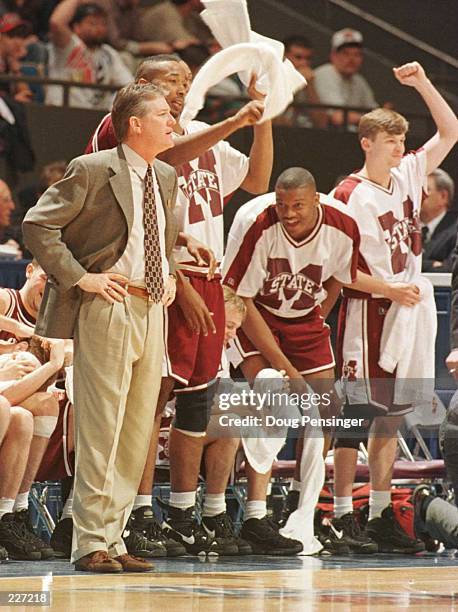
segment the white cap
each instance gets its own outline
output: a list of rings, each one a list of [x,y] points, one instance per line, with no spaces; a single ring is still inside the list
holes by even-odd
[[[334,33],[332,40],[331,46],[334,51],[345,45],[356,45],[363,46],[363,38],[362,34],[358,31],[349,28],[345,28]]]

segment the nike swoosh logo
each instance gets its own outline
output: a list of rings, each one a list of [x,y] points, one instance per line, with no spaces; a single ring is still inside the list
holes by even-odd
[[[202,521],[202,526],[203,526],[206,532],[212,540],[213,539],[214,539],[216,535],[216,531],[212,530],[209,530],[203,522]]]
[[[193,536],[186,536],[180,533],[181,532],[176,532],[180,535],[184,542],[185,542],[190,545],[196,544],[195,543],[195,537]]]
[[[330,522],[330,527],[331,529],[338,539],[342,539],[344,535],[344,532],[342,531],[338,531]]]

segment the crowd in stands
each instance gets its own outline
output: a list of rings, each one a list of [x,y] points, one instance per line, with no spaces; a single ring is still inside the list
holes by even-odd
[[[31,102],[63,105],[61,85],[36,85],[14,80],[0,85],[0,259],[29,259],[24,286],[19,291],[0,287],[0,559],[44,560],[54,556],[71,557],[78,570],[99,572],[148,571],[153,567],[146,558],[187,554],[228,555],[263,554],[294,555],[307,548],[335,553],[422,552],[432,539],[458,544],[458,510],[423,488],[411,500],[417,528],[409,535],[401,529],[391,504],[391,480],[399,412],[391,414],[395,428],[386,439],[373,440],[371,426],[385,420],[379,410],[350,441],[334,430],[317,439],[305,436],[296,446],[297,468],[285,510],[283,531],[268,517],[266,500],[272,460],[281,446],[267,449],[268,465],[256,470],[256,450],[241,436],[214,436],[211,410],[218,375],[229,379],[229,345],[238,347],[244,377],[253,385],[264,368],[275,368],[280,379],[330,397],[334,417],[343,407],[335,388],[335,365],[326,318],[344,288],[343,318],[347,317],[346,362],[336,377],[355,377],[351,328],[362,316],[360,295],[364,293],[378,323],[377,336],[391,304],[413,307],[420,302],[420,289],[407,277],[408,261],[417,266],[423,250],[423,271],[451,272],[457,232],[453,179],[439,166],[456,142],[456,117],[416,61],[394,70],[399,84],[414,87],[427,104],[439,131],[420,152],[403,157],[408,122],[396,112],[379,106],[367,81],[360,74],[364,54],[362,33],[347,27],[331,36],[329,63],[313,68],[313,47],[302,34],[285,39],[285,56],[307,80],[308,87],[296,94],[295,103],[275,122],[284,126],[356,130],[365,156],[365,168],[340,180],[330,195],[318,194],[313,176],[304,168],[290,168],[276,177],[275,192],[267,194],[273,161],[272,122],[261,122],[264,96],[256,90],[254,78],[246,88],[236,76],[227,78],[207,93],[225,100],[208,101],[207,114],[216,118],[212,126],[194,120],[186,129],[179,124],[185,97],[201,64],[220,49],[199,16],[200,1],[178,0],[140,4],[139,0],[40,0],[19,2],[0,0],[0,72],[15,76],[33,74],[73,82],[112,86],[120,91],[72,88],[68,103],[73,107],[112,111],[104,117],[88,144],[86,154],[118,146],[137,204],[149,188],[150,201],[165,204],[158,226],[166,236],[156,249],[163,254],[167,240],[166,184],[178,219],[175,258],[180,267],[175,273],[170,255],[160,263],[167,279],[155,304],[162,322],[163,304],[168,310],[167,375],[157,376],[157,408],[147,413],[151,422],[131,426],[153,430],[136,459],[124,427],[104,421],[104,432],[117,436],[122,465],[131,467],[136,478],[113,466],[111,445],[91,426],[79,439],[87,454],[76,459],[77,476],[49,544],[35,534],[27,503],[33,482],[74,476],[73,389],[73,341],[47,340],[38,335],[47,309],[59,308],[59,265],[76,250],[53,241],[53,231],[73,245],[81,238],[80,213],[94,223],[97,190],[82,193],[81,168],[94,172],[101,191],[107,187],[102,169],[96,169],[96,155],[69,164],[61,159],[43,167],[37,183],[15,192],[15,172],[31,170],[35,165],[22,106]],[[78,261],[80,277],[67,284],[90,309],[89,292],[100,293],[110,305],[131,295],[153,302],[148,287],[124,284],[118,279],[139,254],[116,249],[121,230],[95,256],[111,257],[108,272],[87,273]],[[303,509],[307,495],[318,496],[324,476],[324,458],[332,444],[339,469],[334,518],[317,523],[308,540],[287,529]],[[170,431],[171,494],[163,526],[153,514],[151,497],[160,428],[165,409],[175,416]],[[124,484],[125,508],[113,508],[113,525],[128,508],[115,556],[95,548],[90,536],[101,526],[97,503],[84,505],[87,498],[107,499],[106,506],[117,503],[115,478]],[[236,536],[226,511],[225,490],[239,447],[246,455],[249,492],[242,531]],[[352,496],[353,465],[360,442],[368,443],[374,474],[382,475],[370,491],[368,517],[355,519]],[[146,127],[121,106],[129,96],[137,103],[163,103],[164,139],[176,143],[159,151],[159,165],[145,162],[144,145],[156,141],[155,123]],[[256,196],[237,214],[225,245],[223,219],[223,201],[239,187]],[[252,125],[255,138],[246,156],[223,140],[235,131]],[[203,471],[207,485],[200,522],[195,515],[197,480]],[[106,362],[99,367],[99,388],[116,372],[109,349]],[[109,284],[101,290],[87,289],[87,277],[101,276]],[[386,213],[375,238],[370,229],[379,219],[374,202]],[[39,231],[49,239],[49,250],[37,248]],[[135,236],[146,235],[137,213]],[[70,317],[61,316],[56,325],[71,325]],[[124,347],[116,343],[118,357],[122,365]],[[117,189],[104,191],[103,205]],[[392,397],[384,409],[399,408]],[[346,113],[336,105],[362,109]],[[101,464],[87,460],[93,452]],[[358,257],[364,247],[367,264]],[[175,390],[175,405],[167,402]],[[354,416],[347,403],[345,416]],[[95,325],[94,336],[105,325]]]

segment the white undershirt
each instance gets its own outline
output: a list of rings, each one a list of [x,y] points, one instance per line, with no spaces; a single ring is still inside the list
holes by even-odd
[[[145,160],[126,144],[121,145],[129,167],[133,198],[133,218],[132,229],[124,253],[109,271],[121,274],[127,277],[132,285],[145,286],[144,275],[144,236],[143,215],[144,181],[148,165]],[[153,182],[159,233],[163,278],[165,282],[169,274],[169,265],[165,253],[165,215],[154,169],[153,166]]]

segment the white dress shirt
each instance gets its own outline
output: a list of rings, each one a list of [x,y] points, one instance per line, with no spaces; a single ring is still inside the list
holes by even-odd
[[[134,211],[132,229],[124,253],[109,271],[121,274],[127,277],[130,283],[137,286],[145,287],[144,272],[145,265],[144,252],[144,230],[143,219],[144,179],[146,174],[148,163],[125,143],[121,145],[128,164],[130,173]],[[169,275],[169,265],[165,253],[165,215],[154,169],[153,166],[153,180],[159,235],[164,285]]]

